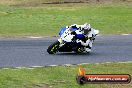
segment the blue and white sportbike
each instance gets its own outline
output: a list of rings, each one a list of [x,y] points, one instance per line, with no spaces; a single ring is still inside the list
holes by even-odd
[[[71,33],[71,31],[75,31],[79,29],[75,28],[70,29],[72,30],[67,30],[66,28],[62,28],[59,33],[60,38],[48,47],[47,52],[50,54],[54,54],[58,52],[72,52],[79,53],[83,53],[83,50],[84,46],[80,45],[82,44],[75,41],[78,39],[83,39],[85,36],[82,34],[77,34],[75,35]],[[98,34],[99,31],[97,29],[95,32],[96,35],[94,37]]]

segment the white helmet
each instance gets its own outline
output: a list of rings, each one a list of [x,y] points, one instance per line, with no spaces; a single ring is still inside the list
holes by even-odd
[[[86,24],[82,25],[82,32],[83,30],[85,35],[88,34],[89,31],[91,31],[91,27],[90,24],[84,23]]]

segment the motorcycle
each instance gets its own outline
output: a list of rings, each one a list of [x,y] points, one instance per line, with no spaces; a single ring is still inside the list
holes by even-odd
[[[76,53],[83,53],[84,49],[84,46],[81,45],[81,43],[79,43],[76,41],[85,37],[84,35],[80,34],[75,35],[70,32],[73,31],[71,32],[78,30],[77,28],[72,28],[71,30],[67,30],[67,28],[62,28],[59,33],[60,38],[49,46],[47,50],[48,53],[50,54],[54,54],[58,52],[70,52],[74,51]],[[100,30],[95,30],[94,33],[95,31],[95,35],[94,38],[97,34],[98,36],[99,31]]]

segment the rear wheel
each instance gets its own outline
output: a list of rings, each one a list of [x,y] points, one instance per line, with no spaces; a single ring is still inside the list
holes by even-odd
[[[58,41],[55,42],[48,47],[47,52],[50,54],[54,54],[58,51],[60,42]]]
[[[81,48],[77,48],[74,52],[78,54],[82,53],[83,52]]]

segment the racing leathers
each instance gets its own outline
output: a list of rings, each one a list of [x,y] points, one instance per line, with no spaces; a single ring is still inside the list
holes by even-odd
[[[84,33],[84,30],[82,30],[84,26],[85,25],[79,25],[75,24],[70,26],[68,28],[68,26],[66,27],[70,30],[73,28],[77,28],[77,30],[71,32],[71,34],[76,35],[80,35],[78,34],[85,36],[80,39],[76,39],[77,44],[78,43],[81,43],[82,47],[83,45],[84,47],[82,51],[87,53],[91,51],[92,45],[95,39],[95,37],[94,39],[95,35],[94,30],[96,29],[90,28],[88,32],[89,33]]]

